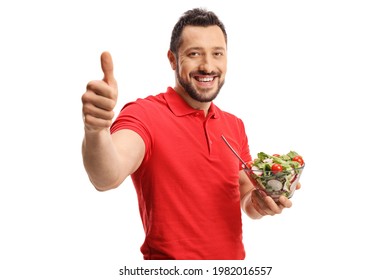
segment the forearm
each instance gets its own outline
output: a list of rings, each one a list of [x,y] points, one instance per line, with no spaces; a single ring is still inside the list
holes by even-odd
[[[255,189],[253,188],[244,195],[241,200],[241,207],[242,209],[247,215],[248,216],[253,219],[261,219],[263,216],[255,209],[253,205],[252,198],[253,192]]]
[[[89,131],[86,128],[84,139],[82,145],[82,153],[84,166],[90,180],[97,190],[103,191],[117,187],[120,183],[120,178],[119,159],[118,154],[112,140],[109,130],[102,130],[97,132]]]

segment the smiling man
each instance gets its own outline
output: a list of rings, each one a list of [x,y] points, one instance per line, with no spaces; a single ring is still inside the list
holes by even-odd
[[[176,73],[176,92],[192,106],[201,108],[208,109],[208,103],[215,99],[224,83],[227,63],[226,54],[226,37],[219,26],[214,25],[205,27],[199,26],[186,26],[182,31],[180,48],[176,51],[176,47],[171,45],[168,55],[172,68]]]
[[[118,187],[130,175],[137,193],[139,210],[145,232],[145,239],[141,249],[144,259],[245,259],[245,253],[242,237],[241,209],[250,217],[254,219],[281,213],[284,208],[292,206],[290,200],[282,196],[277,204],[269,197],[262,197],[253,187],[236,158],[221,139],[222,134],[245,161],[251,160],[248,142],[243,122],[237,117],[218,108],[213,102],[223,86],[227,67],[227,37],[224,25],[213,12],[194,8],[183,15],[173,29],[168,57],[176,78],[175,87],[168,87],[166,92],[128,103],[124,106],[116,120],[112,123],[118,94],[117,85],[113,72],[113,64],[110,54],[105,52],[101,57],[103,80],[91,81],[82,97],[85,133],[82,149],[85,168],[92,183],[97,190],[104,191]]]

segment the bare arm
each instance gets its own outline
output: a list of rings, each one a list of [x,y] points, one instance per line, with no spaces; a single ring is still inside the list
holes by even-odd
[[[111,135],[105,131],[97,134],[85,132],[85,135],[82,146],[82,152],[84,165],[90,179],[90,180],[97,190],[103,191],[115,188],[121,184],[126,178],[128,176],[137,170],[143,159],[145,148],[142,138],[136,133],[130,130],[121,130]]]
[[[87,90],[82,97],[85,133],[82,145],[82,153],[84,165],[87,173],[91,181],[95,188],[101,191],[112,189],[120,185],[126,177],[134,172],[140,165],[144,156],[145,150],[145,146],[141,137],[136,133],[130,130],[121,130],[111,135],[109,129],[111,125],[114,114],[113,110],[117,101],[118,90],[116,81],[113,74],[113,64],[112,59],[109,53],[103,53],[101,57],[101,61],[104,78],[100,81],[91,81],[87,86]]]

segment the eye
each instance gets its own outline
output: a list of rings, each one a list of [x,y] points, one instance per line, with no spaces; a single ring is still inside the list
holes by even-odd
[[[188,55],[191,57],[195,57],[200,56],[200,53],[198,52],[190,52]]]
[[[214,56],[219,57],[223,56],[225,54],[222,52],[216,52],[215,51]]]

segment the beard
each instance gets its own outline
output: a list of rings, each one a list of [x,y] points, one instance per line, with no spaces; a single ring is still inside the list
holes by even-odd
[[[209,92],[209,89],[202,90],[198,91],[195,89],[191,83],[185,81],[180,77],[179,72],[179,67],[178,69],[177,67],[176,72],[177,79],[180,85],[181,85],[191,98],[199,102],[205,103],[213,101],[218,95],[220,91],[220,90],[224,84],[224,81],[220,82],[219,81],[218,88],[213,92]],[[190,73],[190,76],[193,76],[195,74],[205,75],[208,74],[213,75],[216,73],[207,73],[199,71],[197,72]],[[220,75],[217,76],[220,77]]]

